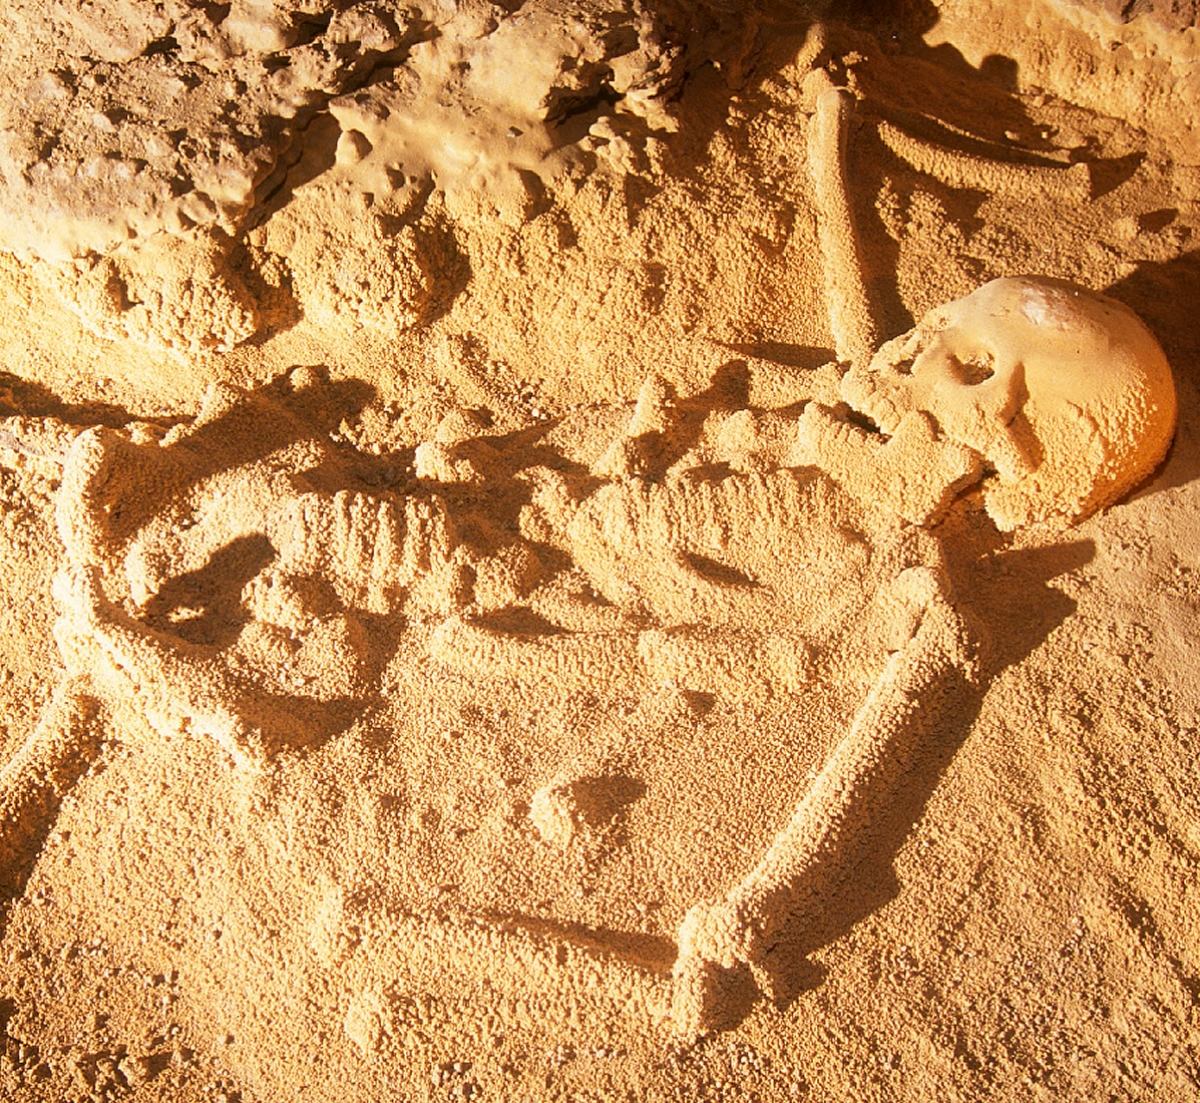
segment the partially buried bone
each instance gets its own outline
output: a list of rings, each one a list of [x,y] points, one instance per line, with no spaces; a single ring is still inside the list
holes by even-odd
[[[679,952],[674,971],[673,1017],[676,1030],[691,1038],[721,1022],[719,1000],[721,972],[747,965],[758,974],[785,924],[811,919],[820,905],[817,874],[821,866],[837,860],[872,809],[866,793],[897,768],[931,722],[938,701],[954,678],[970,675],[973,651],[964,624],[946,597],[944,585],[934,572],[916,567],[896,580],[918,623],[910,639],[891,657],[845,736],[830,757],[792,817],[754,869],[721,900],[692,907],[679,932]]]
[[[357,695],[366,687],[364,630],[358,614],[390,616],[408,596],[413,607],[436,608],[455,568],[454,539],[440,499],[305,490],[301,470],[318,464],[328,450],[315,441],[293,441],[231,470],[207,471],[197,448],[135,445],[110,430],[91,430],[75,440],[65,459],[56,519],[68,559],[54,589],[62,612],[55,634],[68,669],[119,710],[132,704],[152,729],[168,739],[189,731],[212,738],[243,769],[260,770],[279,746],[309,743],[321,723],[314,706]],[[219,647],[187,628],[193,610],[169,608],[177,599],[185,604],[191,586],[200,602],[225,601],[231,636]],[[230,390],[196,420],[201,429],[220,416],[238,418],[265,400]],[[129,522],[134,505],[160,487],[156,511]],[[240,572],[232,583],[222,571],[231,567]]]
[[[305,657],[306,640],[335,641],[316,655],[353,652],[365,618],[432,612],[439,626],[423,629],[429,657],[476,676],[549,680],[566,689],[599,680],[666,695],[711,694],[727,700],[788,695],[818,677],[845,686],[885,663],[887,629],[900,628],[899,650],[816,786],[749,879],[719,904],[696,908],[681,934],[675,1003],[679,1029],[693,1034],[712,1025],[713,973],[727,962],[759,964],[776,927],[806,905],[814,856],[855,829],[864,784],[897,764],[889,754],[925,722],[938,681],[964,666],[957,619],[938,582],[934,538],[865,507],[817,470],[676,467],[673,400],[661,381],[650,380],[618,448],[607,451],[608,478],[530,467],[528,502],[520,518],[524,541],[470,562],[474,598],[412,601],[422,584],[446,594],[465,548],[450,523],[446,502],[421,484],[418,497],[355,490],[321,491],[306,472],[337,473],[339,459],[318,442],[286,432],[242,460],[217,469],[203,442],[178,433],[171,446],[137,445],[110,431],[85,432],[67,454],[57,520],[68,557],[55,588],[62,611],[57,637],[67,670],[123,724],[141,720],[167,741],[198,735],[219,745],[244,772],[266,769],[280,745],[310,741],[316,709],[335,690],[359,701],[371,674],[353,669],[335,678]],[[214,554],[240,542],[264,555],[240,575],[211,574],[213,590],[231,594],[241,615],[225,642],[190,641],[168,614],[213,565]],[[618,756],[619,745],[582,773],[566,767],[543,787],[531,814],[546,838],[562,842],[588,794],[580,786]],[[510,552],[544,544],[565,552],[571,566],[560,584]],[[236,420],[269,400],[229,393],[221,416]],[[591,607],[570,602],[571,578],[598,597]],[[758,442],[757,433],[727,432],[736,414],[712,438]],[[493,591],[491,611],[531,615],[492,619],[479,593]],[[589,828],[603,841],[607,813],[596,812]],[[923,423],[910,445],[927,446],[933,430]],[[482,519],[459,512],[466,529]],[[904,436],[885,446],[898,455]]]
[[[133,697],[146,720],[159,733],[177,735],[190,731],[213,739],[242,769],[259,770],[265,763],[265,736],[236,709],[242,693],[223,665],[214,656],[187,656],[177,644],[142,626],[105,598],[95,568],[66,568],[55,581],[55,595],[63,612],[55,633],[69,671],[88,680],[108,700],[127,701]],[[290,718],[298,729],[304,724],[297,715]]]
[[[848,562],[867,559],[866,543],[860,532],[864,521],[859,505],[817,474],[780,470],[764,474],[730,475],[713,480],[670,476],[660,481],[633,480],[603,485],[581,501],[558,509],[549,535],[584,570],[600,592],[616,605],[645,609],[661,624],[698,623],[753,628],[792,622],[796,612],[791,602],[808,600],[792,586],[796,571],[804,571],[811,582],[840,574]],[[768,580],[789,597],[784,605],[771,590]],[[553,508],[543,495],[534,504]]]
[[[852,211],[847,175],[847,153],[854,100],[846,89],[829,87],[817,97],[815,111],[810,124],[808,164],[815,190],[819,214],[818,230],[825,261],[824,270],[831,329],[839,359],[858,364],[869,360],[876,342],[876,331],[864,279],[861,249]]]
[[[439,499],[432,497],[424,500],[338,491],[332,495],[306,492],[279,503],[267,517],[267,532],[279,552],[281,569],[294,574],[329,577],[346,606],[383,614],[397,609],[403,595],[422,579],[450,569],[454,559],[454,530]]]
[[[855,501],[817,472],[728,473],[707,479],[668,475],[654,481],[631,476],[603,484],[576,499],[571,485],[559,472],[533,468],[526,474],[534,489],[520,519],[525,539],[559,548],[574,566],[569,577],[548,581],[530,595],[530,616],[499,620],[453,615],[431,632],[430,657],[470,675],[520,681],[547,679],[562,687],[615,678],[647,678],[655,687],[670,684],[732,700],[760,699],[794,691],[815,678],[814,653],[841,654],[846,622],[855,621],[883,576],[898,569],[882,548],[898,542],[890,524],[877,533]],[[600,604],[572,592],[570,581],[581,582]]]
[[[1074,204],[1085,203],[1091,196],[1091,172],[1087,164],[1022,163],[996,158],[987,158],[937,145],[914,136],[887,121],[881,121],[877,127],[878,136],[890,150],[918,171],[934,177],[954,188],[971,189],[986,193],[1007,192],[1023,197],[1035,194]]]
[[[22,865],[22,853],[53,814],[63,796],[86,769],[101,743],[98,701],[89,693],[86,679],[69,677],[60,682],[49,705],[32,733],[0,772],[0,873],[0,883],[6,891],[11,889]]]
[[[882,440],[849,421],[841,411],[810,401],[796,425],[790,463],[814,466],[825,472],[861,501],[877,503],[904,520],[923,525],[938,520],[961,489],[977,480],[982,472],[977,456],[964,446],[945,441],[936,422],[916,411],[892,428],[892,440]],[[866,284],[861,244],[853,215],[847,160],[854,99],[848,90],[834,86],[828,72],[816,69],[811,75],[819,90],[810,124],[808,163],[817,199],[818,227],[830,328],[838,359],[849,363],[851,376],[863,372],[876,358],[877,331]]]

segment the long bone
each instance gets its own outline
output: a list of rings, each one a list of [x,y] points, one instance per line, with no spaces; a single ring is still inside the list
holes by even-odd
[[[885,120],[876,124],[879,137],[890,150],[917,171],[935,178],[953,188],[971,189],[989,192],[1005,192],[1023,196],[1038,194],[1066,203],[1085,203],[1091,196],[1091,172],[1085,163],[1065,164],[1031,164],[992,159],[947,148],[915,136]]]
[[[819,213],[818,230],[824,262],[824,275],[831,330],[839,359],[855,364],[869,362],[877,343],[877,334],[869,299],[862,275],[863,269],[860,243],[854,222],[847,176],[847,157],[854,100],[846,89],[830,87],[818,95],[810,126],[808,165],[815,191]]]
[[[965,680],[971,674],[972,656],[967,630],[947,597],[943,581],[927,568],[911,568],[898,579],[920,620],[910,639],[890,658],[849,728],[782,831],[753,870],[719,901],[699,904],[688,911],[679,933],[679,954],[674,968],[673,1021],[678,1033],[692,1038],[720,1023],[721,974],[742,965],[758,972],[786,924],[814,915],[822,900],[818,873],[838,856],[873,810],[863,793],[878,789],[928,727],[933,708],[957,675]]]
[[[870,810],[863,795],[875,789],[929,722],[931,706],[956,674],[965,679],[971,670],[971,650],[965,626],[950,602],[945,581],[927,568],[913,568],[900,576],[901,600],[914,616],[916,630],[887,663],[849,729],[782,830],[755,868],[720,900],[692,907],[679,930],[672,1015],[677,1032],[693,1038],[720,1023],[722,973],[745,965],[758,975],[760,986],[771,987],[761,967],[784,926],[813,915],[819,903],[818,871],[837,856]],[[831,329],[839,359],[866,366],[873,355],[878,336],[864,279],[860,244],[853,216],[846,161],[853,101],[848,91],[831,86],[818,95],[811,125],[808,161],[818,204],[818,224]],[[802,419],[796,459],[826,458],[822,453],[845,454],[843,435],[822,408],[814,408]],[[966,455],[947,458],[942,476],[947,485],[957,485],[979,471]],[[939,491],[916,505],[896,499],[896,513],[929,516],[944,506],[944,495]],[[878,445],[878,451],[933,447],[930,431],[901,434],[898,444]]]
[[[978,458],[967,448],[938,439],[934,426],[922,414],[912,414],[886,442],[862,432],[819,404],[809,403],[799,421],[792,463],[808,463],[828,473],[860,500],[880,502],[899,517],[921,525],[936,520],[960,490],[978,480],[982,471]],[[861,241],[854,221],[847,162],[855,99],[847,89],[832,86],[826,72],[817,71],[828,87],[818,94],[810,127],[808,164],[817,199],[818,226],[830,327],[838,358],[860,372],[873,360],[878,343],[878,330],[864,276]],[[921,479],[910,478],[912,472],[923,472]]]
[[[0,872],[0,882],[6,892],[15,888],[22,862],[23,852],[42,825],[49,820],[68,789],[88,767],[101,740],[98,731],[98,701],[89,693],[86,679],[69,677],[60,682],[34,730],[0,772]]]

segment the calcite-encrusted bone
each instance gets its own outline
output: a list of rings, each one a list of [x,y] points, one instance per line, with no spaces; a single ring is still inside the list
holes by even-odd
[[[797,424],[792,460],[821,468],[859,500],[878,502],[902,519],[918,524],[936,523],[960,490],[978,481],[982,470],[979,458],[971,449],[940,438],[929,415],[915,409],[904,416],[886,441],[837,416],[836,410],[810,401]]]
[[[872,808],[867,794],[895,770],[932,720],[933,706],[955,680],[973,676],[973,645],[963,620],[948,599],[945,581],[928,568],[911,568],[896,579],[896,601],[907,609],[916,629],[885,666],[845,737],[837,746],[790,819],[758,864],[722,900],[698,904],[689,910],[679,932],[679,952],[674,971],[673,1022],[678,1032],[690,1038],[715,1026],[720,1020],[720,972],[746,965],[763,976],[761,967],[786,923],[811,918],[819,902],[815,892],[819,867],[836,861]]]
[[[304,480],[303,470],[336,460],[329,448],[280,404],[230,388],[210,393],[196,422],[169,444],[135,444],[116,431],[96,427],[79,435],[66,452],[56,513],[66,561],[54,589],[61,611],[55,635],[69,674],[97,698],[137,712],[164,739],[190,732],[208,736],[244,770],[261,771],[279,747],[310,742],[319,705],[363,690],[365,616],[389,617],[407,600],[409,612],[426,609],[421,594],[431,590],[435,606],[452,587],[456,550],[452,527],[441,499],[353,491],[319,492]],[[161,596],[175,581],[212,568],[216,562],[247,572],[223,583],[233,588],[233,635],[221,645],[174,627],[169,612],[164,625]],[[281,446],[224,471],[218,449],[204,434],[221,418],[234,421],[257,411],[291,426],[301,439],[270,441]]]
[[[1176,398],[1170,368],[1154,336],[1132,311],[1119,302],[1062,280],[1028,276],[993,280],[971,294],[930,312],[912,331],[883,345],[867,367],[856,363],[843,382],[843,397],[854,409],[872,419],[885,433],[893,433],[913,410],[931,415],[943,437],[976,451],[998,475],[983,488],[988,511],[1003,530],[1053,518],[1073,522],[1115,501],[1144,479],[1164,457],[1175,430]]]
[[[830,86],[818,96],[810,127],[808,162],[820,213],[818,227],[825,264],[824,274],[830,315],[830,326],[839,359],[860,364],[868,361],[876,343],[876,332],[864,278],[860,244],[852,212],[847,175],[847,153],[854,100],[847,90]]]
[[[369,484],[302,411],[323,408],[314,379],[298,373],[261,394],[214,389],[194,423],[146,440],[99,427],[80,433],[65,451],[56,520],[66,555],[54,589],[61,613],[55,634],[69,679],[62,701],[0,781],[1,845],[90,757],[102,719],[170,747],[197,737],[237,765],[239,781],[276,778],[294,752],[339,731],[349,701],[364,706],[383,684],[369,632],[480,686],[485,678],[571,691],[616,684],[656,701],[650,713],[703,697],[743,706],[814,694],[820,682],[866,693],[872,671],[883,671],[849,734],[755,870],[722,901],[694,908],[681,932],[673,1015],[685,1035],[711,1028],[714,979],[730,963],[760,964],[774,931],[808,906],[813,862],[854,832],[864,804],[863,785],[904,765],[893,752],[927,723],[940,684],[969,666],[958,615],[945,597],[934,537],[870,507],[817,470],[778,464],[793,414],[708,409],[702,419],[661,380],[648,380],[632,418],[584,416],[550,440],[571,441],[612,424],[617,443],[587,440],[574,464],[565,444],[554,466],[517,466],[552,449],[505,454],[507,441],[467,418],[447,419],[428,453],[448,462],[480,458],[480,485],[503,495],[514,472],[520,476],[519,537],[492,540],[477,490],[421,476],[398,490]],[[632,723],[622,712],[617,736],[564,767],[534,794],[529,817],[545,841],[590,855],[611,839],[612,809],[586,809],[586,781],[612,762]],[[665,962],[626,961],[615,952],[595,955],[596,968],[625,983],[657,1022],[667,1016]],[[933,447],[933,429],[892,438],[889,457]],[[350,1017],[352,1036],[370,1041],[371,1004]],[[471,966],[487,970],[509,936],[497,934]],[[452,927],[427,919],[452,946]],[[558,960],[575,953],[567,939]]]

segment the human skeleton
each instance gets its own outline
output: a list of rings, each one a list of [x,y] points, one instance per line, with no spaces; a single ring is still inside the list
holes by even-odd
[[[104,428],[82,432],[63,456],[57,524],[67,554],[54,590],[63,614],[56,635],[69,674],[38,730],[0,776],[0,805],[11,833],[30,804],[71,775],[67,763],[96,741],[96,702],[131,700],[161,738],[209,737],[240,772],[269,773],[277,756],[318,738],[309,706],[363,692],[374,675],[355,642],[366,613],[434,620],[429,661],[538,663],[569,678],[589,647],[620,646],[653,677],[722,693],[759,675],[777,695],[812,677],[806,640],[834,629],[777,602],[795,545],[840,539],[850,518],[874,549],[871,615],[891,632],[876,679],[852,724],[765,855],[722,899],[695,904],[681,926],[672,985],[672,1021],[690,1037],[718,1025],[721,975],[745,967],[769,991],[768,957],[782,927],[812,907],[810,872],[837,852],[856,824],[856,796],[932,723],[944,694],[976,675],[975,640],[952,597],[929,525],[987,471],[984,500],[1002,528],[1050,519],[1075,520],[1125,493],[1159,463],[1172,435],[1175,411],[1169,369],[1146,329],[1120,304],[1055,280],[1002,280],[942,309],[877,350],[846,193],[845,158],[851,99],[832,86],[817,98],[810,152],[837,353],[848,365],[841,396],[887,435],[864,431],[842,407],[811,404],[797,418],[755,410],[715,414],[706,422],[704,450],[659,461],[678,405],[662,381],[649,379],[624,428],[594,461],[587,491],[548,466],[508,473],[531,488],[518,540],[493,555],[477,555],[460,539],[437,485],[488,480],[489,456],[503,475],[504,460],[483,432],[444,432],[417,451],[419,491],[321,490],[303,475],[332,457],[330,445],[273,398],[216,387],[192,426],[140,444]],[[462,610],[518,605],[549,573],[532,548],[540,543],[560,548],[616,606],[648,613],[651,623],[622,641],[584,631],[557,643],[473,647],[482,631]],[[149,624],[148,611],[173,580],[201,569],[220,548],[236,541],[251,560],[239,599],[249,618],[236,640],[217,645],[187,639],[186,625]],[[256,409],[289,426],[241,475],[244,495],[212,491],[217,448],[207,434],[226,417],[254,417]],[[760,539],[772,545],[757,563],[779,563],[762,604],[730,601],[729,585],[696,566],[695,533],[709,533],[730,556]],[[713,629],[740,617],[746,656],[709,654]],[[306,661],[303,640],[316,632],[346,659],[333,670]],[[154,512],[131,517],[121,503],[153,486],[163,488]],[[337,596],[331,611],[315,608],[304,583],[322,578]],[[709,483],[689,477],[700,460],[728,465],[729,475]],[[871,526],[856,499],[881,502],[891,520]],[[269,673],[276,690],[267,702],[249,670]],[[297,374],[285,386],[297,395],[320,382]],[[752,532],[744,523],[747,502],[765,518]],[[1137,416],[1107,425],[1113,406]]]

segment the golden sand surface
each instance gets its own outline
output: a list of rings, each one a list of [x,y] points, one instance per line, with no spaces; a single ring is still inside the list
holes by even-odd
[[[0,1099],[14,1103],[371,1103],[396,1100],[1192,1100],[1200,1098],[1200,679],[1200,403],[1200,37],[1193,5],[964,0],[896,3],[395,0],[65,1],[8,4],[0,15],[0,991]]]

